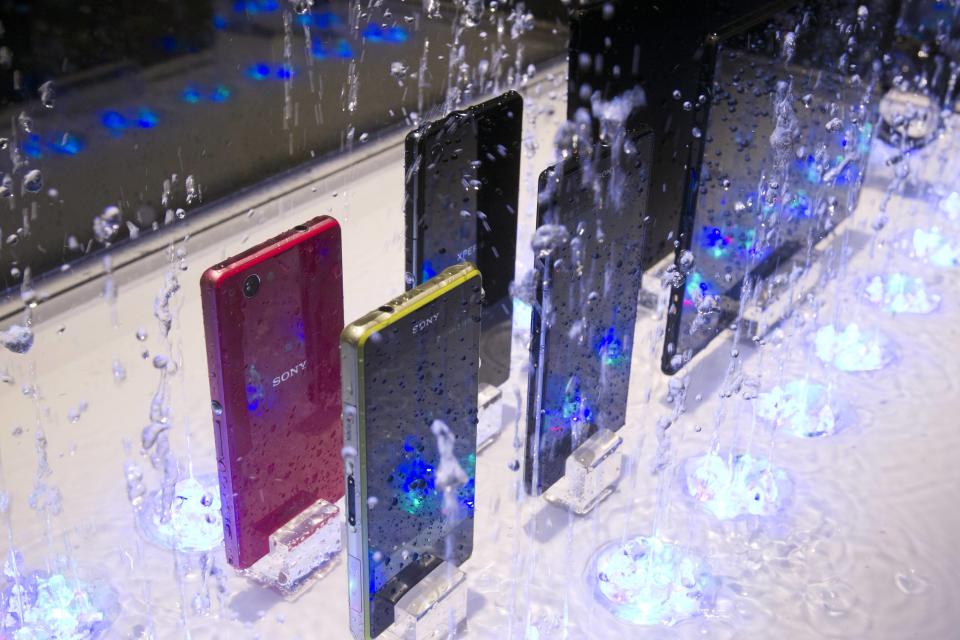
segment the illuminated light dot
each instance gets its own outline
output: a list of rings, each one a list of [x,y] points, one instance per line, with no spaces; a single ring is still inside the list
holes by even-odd
[[[196,88],[192,86],[188,86],[182,91],[181,96],[183,101],[189,104],[197,104],[200,100],[200,93]]]
[[[294,75],[294,70],[289,65],[283,65],[277,69],[276,74],[277,78],[286,80],[292,78]]]
[[[259,7],[261,11],[267,12],[271,12],[279,10],[279,3],[275,0],[261,0],[259,3]]]
[[[110,110],[102,114],[101,119],[102,125],[112,132],[120,132],[127,128],[128,124],[127,120],[120,112]]]
[[[42,149],[39,136],[35,134],[30,134],[26,140],[20,145],[22,152],[27,156],[31,158],[38,159],[43,157]]]
[[[314,25],[320,28],[330,28],[339,24],[339,19],[337,15],[331,12],[323,12],[314,16]]]
[[[227,101],[231,95],[230,89],[224,85],[220,84],[215,86],[210,96],[210,100],[215,103],[222,103]]]
[[[354,54],[352,48],[349,43],[345,40],[340,40],[337,44],[335,52],[336,56],[343,59],[350,59],[354,57]]]
[[[401,43],[406,42],[409,38],[407,31],[400,27],[393,26],[387,29],[384,35],[384,39],[390,42],[397,43]]]
[[[311,46],[311,51],[313,58],[321,60],[326,59],[329,55],[329,53],[323,44],[323,43],[316,39]]]
[[[269,65],[262,63],[253,65],[247,69],[247,76],[255,80],[261,81],[269,77],[271,73]]]
[[[213,19],[213,25],[215,29],[221,30],[226,28],[228,23],[226,18],[220,15],[215,15]]]
[[[55,137],[50,146],[53,150],[61,154],[73,156],[78,154],[85,146],[82,138],[75,133],[67,132]]]
[[[362,35],[363,38],[371,42],[382,42],[384,39],[384,32],[378,25],[370,24],[363,30]]]
[[[141,108],[138,113],[137,125],[141,128],[148,129],[152,129],[158,124],[159,120],[158,116],[151,110],[147,108]]]

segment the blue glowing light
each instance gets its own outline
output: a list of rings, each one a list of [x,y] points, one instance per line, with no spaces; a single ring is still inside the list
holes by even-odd
[[[383,28],[375,24],[370,24],[362,31],[362,37],[369,42],[381,42],[402,43],[408,40],[409,37],[405,29],[395,26],[387,28]]]
[[[137,120],[137,124],[140,128],[149,129],[156,127],[159,122],[159,118],[155,112],[148,108],[143,107],[138,110]]]
[[[82,137],[77,134],[70,132],[55,135],[49,145],[51,149],[60,154],[74,156],[81,152],[85,145]]]
[[[312,41],[311,48],[311,52],[312,56],[316,59],[321,60],[325,59],[329,57],[329,52],[321,41],[319,39]]]
[[[827,325],[817,330],[813,337],[816,355],[822,361],[829,364],[842,371],[857,372],[879,370],[893,362],[893,349],[885,335],[877,331],[862,331],[856,323],[852,323],[839,331],[832,325]]]
[[[270,66],[265,63],[257,63],[247,68],[246,75],[254,80],[261,81],[271,76],[271,71]]]
[[[222,103],[227,101],[231,97],[231,92],[229,88],[221,83],[215,86],[210,95],[210,100],[215,103]]]
[[[22,152],[27,156],[34,159],[38,159],[43,157],[42,148],[42,144],[39,136],[35,134],[29,134],[25,140],[20,145]]]
[[[678,546],[653,537],[635,537],[622,542],[611,543],[601,548],[588,565],[586,579],[597,601],[619,619],[636,625],[653,626],[672,626],[684,620],[701,615],[711,610],[715,605],[719,582],[711,574],[709,566],[700,558],[685,551]]]
[[[117,133],[121,132],[128,127],[128,121],[120,112],[112,110],[104,112],[101,116],[101,121],[102,125],[112,132]]]
[[[292,78],[294,75],[294,70],[289,64],[284,64],[277,68],[276,77],[280,79],[286,80]]]
[[[218,14],[213,16],[213,24],[214,28],[218,30],[222,30],[226,28],[228,24],[228,22],[226,18]]]
[[[422,283],[429,280],[437,275],[437,270],[432,266],[432,261],[428,260],[424,260],[422,270],[420,282]]]
[[[334,52],[337,57],[344,59],[350,59],[354,57],[354,53],[352,48],[350,44],[345,40],[342,39],[338,41]]]
[[[687,494],[719,519],[730,519],[745,515],[762,516],[773,516],[785,507],[792,494],[792,483],[783,471],[774,467],[765,459],[755,458],[747,453],[727,458],[714,453],[708,454],[688,460],[684,466]]]
[[[183,101],[189,104],[195,104],[199,103],[201,98],[199,90],[195,87],[191,85],[186,87],[181,93],[181,97]]]
[[[329,11],[316,14],[313,17],[313,23],[317,28],[326,29],[340,25],[340,18],[335,14]]]
[[[411,515],[417,515],[427,510],[437,509],[439,505],[439,498],[435,488],[435,468],[419,455],[398,464],[393,473],[393,486],[397,493],[398,506],[403,510]]]
[[[595,349],[602,362],[608,366],[620,366],[626,362],[626,354],[621,340],[617,337],[615,327],[609,327],[597,344]]]

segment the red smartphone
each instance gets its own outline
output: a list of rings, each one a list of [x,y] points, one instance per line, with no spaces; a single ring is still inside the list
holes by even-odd
[[[333,504],[344,495],[342,445],[339,338],[343,327],[342,251],[340,226],[334,219],[322,215],[208,269],[200,279],[227,561],[237,569],[247,568],[269,552],[269,536],[320,498]]]

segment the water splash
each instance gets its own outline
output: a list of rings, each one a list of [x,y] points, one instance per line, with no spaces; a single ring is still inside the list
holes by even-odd
[[[87,582],[58,573],[47,574],[39,572],[20,576],[18,569],[11,570],[9,559],[5,568],[8,580],[3,587],[0,603],[0,637],[21,640],[84,640],[102,637],[110,627],[119,612],[118,596],[107,583],[102,581]]]
[[[623,543],[610,543],[599,549],[588,564],[586,580],[597,601],[619,619],[638,625],[659,625],[672,626],[684,620],[704,614],[714,607],[719,581],[711,575],[708,565],[699,557],[687,553],[677,545],[652,537],[634,537]]]
[[[761,458],[755,458],[748,453],[737,455],[730,458],[713,453],[689,459],[684,466],[687,494],[720,519],[730,519],[745,515],[767,517],[775,515],[787,505],[792,494],[793,484],[785,472],[771,465],[769,461]]]
[[[158,546],[184,552],[202,552],[216,548],[222,544],[223,532],[220,512],[221,504],[216,477],[190,477],[176,483],[173,500],[168,518],[164,518],[163,491],[154,492],[147,497],[138,517],[139,524],[146,538]],[[140,480],[135,470],[127,467],[128,495],[136,507],[142,493],[142,488],[139,484]]]
[[[848,406],[833,396],[828,388],[806,379],[800,379],[775,387],[769,392],[760,394],[757,399],[756,408],[757,416],[774,424],[776,428],[796,437],[814,438],[833,435],[852,424],[852,413]]]
[[[856,323],[852,323],[839,331],[832,325],[826,325],[817,330],[813,337],[816,355],[822,362],[830,364],[841,371],[854,372],[879,370],[890,364],[895,356],[892,347],[887,337],[878,331],[862,331]]]
[[[21,354],[27,353],[33,345],[34,341],[34,335],[31,328],[17,324],[13,324],[8,329],[0,331],[0,345],[14,353]]]
[[[900,273],[892,273],[884,276],[877,275],[871,278],[865,289],[866,299],[873,304],[879,306],[886,312],[896,314],[930,314],[939,307],[941,300],[941,295],[927,292],[924,280],[919,277],[913,277]]]

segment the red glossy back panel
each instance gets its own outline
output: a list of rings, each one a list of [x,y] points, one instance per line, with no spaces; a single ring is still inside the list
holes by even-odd
[[[223,408],[213,407],[226,551],[229,563],[238,568],[247,568],[267,553],[271,534],[319,498],[335,503],[343,494],[339,337],[343,326],[342,258],[340,229],[335,220],[326,216],[314,219],[206,271],[201,282],[212,400]],[[259,292],[250,298],[244,293],[244,284],[253,274],[260,278]]]

